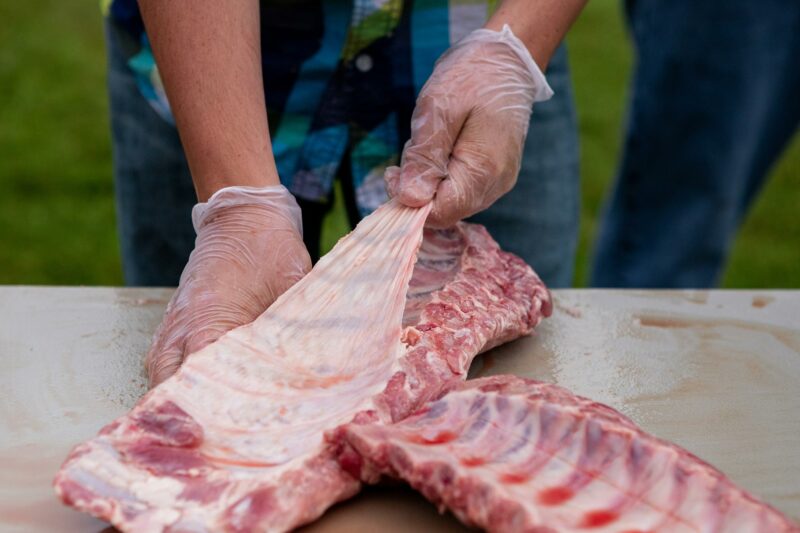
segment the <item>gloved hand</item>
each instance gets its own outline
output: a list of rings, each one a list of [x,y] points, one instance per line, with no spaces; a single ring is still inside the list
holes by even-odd
[[[145,362],[151,386],[157,385],[175,372],[185,358],[218,338],[227,331],[254,320],[280,295],[305,275],[311,268],[310,257],[303,243],[300,208],[288,190],[279,185],[261,188],[251,187],[230,187],[219,190],[205,203],[196,204],[191,216],[197,235],[195,247],[181,276],[179,286],[168,305],[163,319],[156,332]]]
[[[432,212],[426,223],[434,227],[447,227],[464,218],[486,208],[511,189],[516,182],[533,102],[547,99],[553,94],[544,76],[523,43],[515,37],[507,25],[502,31],[476,30],[453,46],[439,58],[432,74],[420,92],[412,118],[410,139],[404,149],[400,168],[390,167],[385,176],[388,194],[408,206],[417,207],[433,200]]]

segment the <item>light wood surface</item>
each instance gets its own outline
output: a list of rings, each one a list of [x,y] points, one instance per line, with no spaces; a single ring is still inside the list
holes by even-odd
[[[800,521],[800,291],[736,291],[680,292],[555,290],[555,314],[541,325],[537,334],[494,350],[473,365],[473,376],[510,373],[557,383],[620,410],[653,434],[676,442],[721,469],[743,487]],[[0,532],[103,531],[107,525],[60,505],[50,487],[51,479],[70,448],[131,407],[146,388],[140,362],[171,291],[161,289],[65,288],[2,287],[0,297]],[[420,497],[402,486],[370,488],[354,499],[338,506],[306,530],[313,533],[373,531],[462,531],[466,529],[448,515],[441,516]]]

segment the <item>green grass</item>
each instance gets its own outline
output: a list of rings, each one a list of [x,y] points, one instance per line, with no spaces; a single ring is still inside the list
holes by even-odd
[[[0,96],[0,231],[0,283],[73,284],[120,284],[122,280],[115,227],[110,147],[105,89],[105,66],[101,18],[97,2],[64,2],[32,0],[24,2],[3,2],[0,6]]]
[[[57,2],[50,0],[0,3],[0,186],[0,283],[116,285],[122,281],[116,236],[105,79],[105,61],[101,17],[96,2]],[[617,163],[631,52],[622,24],[617,0],[592,0],[571,34],[569,40],[581,129],[583,196],[581,236],[576,283],[585,284],[588,258],[601,206]],[[800,204],[800,140],[796,139],[779,164],[740,233],[723,284],[728,287],[800,287],[800,225],[795,214]],[[341,211],[334,211],[322,235],[327,248],[345,231],[346,220]]]
[[[589,3],[569,34],[567,44],[569,50],[575,95],[579,118],[581,160],[580,160],[582,195],[580,237],[575,277],[576,285],[586,285],[592,245],[603,200],[615,171],[619,152],[628,76],[631,68],[632,54],[619,9],[621,3],[615,0],[596,0]]]

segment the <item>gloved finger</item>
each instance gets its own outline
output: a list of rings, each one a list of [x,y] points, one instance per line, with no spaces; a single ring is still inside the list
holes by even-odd
[[[473,175],[475,170],[469,168],[468,163],[458,159],[453,159],[449,165],[448,178],[441,182],[434,199],[431,211],[426,221],[426,225],[433,228],[445,228],[452,227],[460,220],[472,214],[472,207],[479,201],[475,196],[482,193],[478,189],[483,183]]]
[[[154,341],[145,359],[145,365],[151,388],[156,386],[173,375],[188,357],[216,340],[226,332],[255,318],[256,312],[253,317],[243,316],[240,308],[211,295],[196,296],[192,299],[193,305],[182,306],[181,311],[175,314],[168,312],[164,320],[164,329],[160,328],[154,337]],[[192,320],[176,320],[174,317],[179,315],[190,316]]]
[[[529,112],[518,120],[511,116],[513,112],[507,109],[500,113],[480,107],[473,111],[461,129],[448,164],[447,177],[438,188],[427,223],[430,227],[447,227],[488,207],[513,187],[520,167],[522,151]],[[494,120],[498,115],[505,116],[505,120]]]
[[[421,207],[432,200],[440,183],[446,176],[446,172],[439,163],[428,158],[423,151],[409,154],[407,161],[402,168],[394,189],[394,197],[403,204],[412,207]],[[406,148],[406,154],[411,149]]]
[[[312,269],[312,264],[310,256],[302,240],[293,237],[290,232],[286,232],[286,238],[282,240],[276,245],[277,255],[277,265],[278,270],[281,274],[275,285],[276,288],[273,300],[282,294],[303,278]],[[269,302],[269,306],[273,302]]]
[[[217,340],[227,332],[238,326],[253,320],[241,321],[210,324],[195,331],[186,338],[183,361],[191,357],[191,355],[199,351]]]
[[[164,349],[158,343],[150,348],[145,358],[145,367],[148,378],[150,388],[153,388],[174,374],[183,362],[184,354],[183,340],[181,337]]]
[[[396,195],[399,187],[400,167],[396,166],[390,166],[385,169],[384,176],[384,183],[387,194],[390,198],[394,198]]]
[[[184,343],[186,319],[181,317],[186,317],[185,308],[184,291],[178,289],[173,295],[166,309],[162,320],[155,332],[150,346],[144,360],[144,365],[151,389],[172,375],[182,362],[184,357]]]
[[[413,207],[419,207],[431,201],[435,194],[440,182],[446,177],[448,163],[454,143],[467,115],[467,110],[462,108],[462,101],[445,87],[443,81],[433,78],[420,94],[412,117],[411,130],[411,137],[404,148],[401,165],[400,175],[393,187],[394,196],[403,204]]]

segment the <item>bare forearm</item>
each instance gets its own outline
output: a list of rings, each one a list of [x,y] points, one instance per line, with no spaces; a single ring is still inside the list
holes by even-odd
[[[259,14],[258,0],[140,0],[139,3],[154,53],[186,154],[199,199],[203,201],[220,188],[232,185],[260,186],[278,184],[278,178],[269,138],[261,68]]]
[[[543,71],[549,62],[552,55],[585,5],[588,0],[504,0],[497,9],[486,25],[487,29],[500,30],[504,24],[508,24],[516,36],[525,43],[537,63]]]

